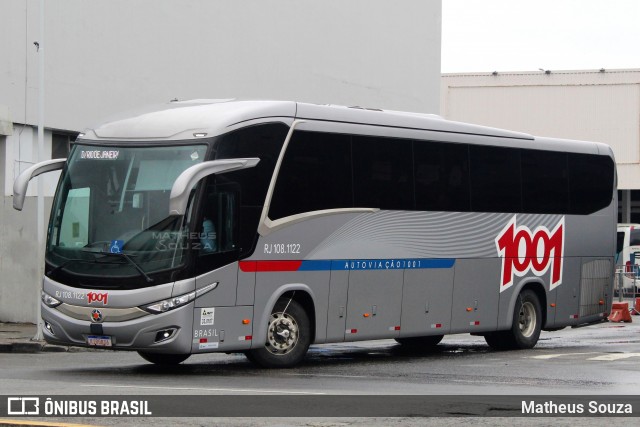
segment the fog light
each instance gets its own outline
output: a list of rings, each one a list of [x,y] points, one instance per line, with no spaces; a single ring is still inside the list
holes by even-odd
[[[55,336],[55,333],[52,326],[49,322],[45,321],[44,320],[44,324],[45,328],[50,334]]]
[[[173,337],[178,329],[173,328],[172,329],[168,329],[159,331],[156,333],[155,339],[155,343],[165,341]]]

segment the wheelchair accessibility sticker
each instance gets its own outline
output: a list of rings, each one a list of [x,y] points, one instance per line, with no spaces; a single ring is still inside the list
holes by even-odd
[[[122,252],[122,248],[124,244],[124,241],[122,240],[112,240],[110,244],[110,252],[113,253],[120,253]]]

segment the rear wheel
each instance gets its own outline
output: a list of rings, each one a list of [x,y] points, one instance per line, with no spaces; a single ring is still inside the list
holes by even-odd
[[[532,290],[526,289],[521,292],[516,302],[511,329],[507,331],[502,331],[490,333],[485,335],[485,339],[488,345],[495,349],[527,349],[532,348],[536,345],[541,331],[542,321],[542,315],[540,303],[538,297]]]
[[[485,340],[489,346],[493,349],[498,350],[506,350],[512,348],[512,344],[509,338],[508,331],[501,331],[497,332],[488,333],[484,335]]]
[[[159,365],[176,365],[182,362],[188,358],[191,354],[170,354],[154,353],[138,351],[138,354],[143,358],[149,362]]]
[[[307,314],[302,306],[294,300],[284,298],[277,301],[269,320],[265,345],[260,348],[250,350],[245,353],[250,361],[262,367],[269,368],[285,368],[292,367],[302,362],[310,345],[311,337],[310,322]]]

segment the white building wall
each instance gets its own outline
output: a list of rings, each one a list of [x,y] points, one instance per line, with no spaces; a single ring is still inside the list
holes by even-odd
[[[9,195],[13,195],[13,182],[21,172],[36,163],[37,143],[37,127],[30,126],[26,125],[16,124],[12,135],[6,137],[5,157],[6,155],[4,178],[5,176],[4,194]],[[33,197],[37,196],[37,179],[43,179],[44,193],[46,197],[51,197],[54,195],[58,179],[60,175],[60,171],[55,171],[34,179],[29,185],[27,193],[27,197]],[[48,159],[51,158],[52,146],[52,134],[50,130],[45,130],[44,139],[44,152],[43,156]]]
[[[640,189],[640,70],[595,70],[591,71],[560,71],[547,74],[543,72],[467,74],[446,74],[442,76],[441,114],[448,119],[468,122],[526,132],[534,135],[604,142],[613,148],[618,166],[618,185],[620,189]]]
[[[213,0],[174,1],[170,0],[113,0],[109,1],[62,0],[46,3],[45,37],[42,46],[46,55],[45,116],[47,127],[79,130],[105,116],[149,103],[163,103],[175,98],[238,98],[281,99],[437,113],[439,108],[441,0],[407,0],[398,3],[382,0],[318,1],[304,0],[247,0],[240,2]],[[36,123],[38,89],[37,70],[38,53],[32,41],[43,40],[38,32],[39,1],[16,1],[2,0],[2,19],[0,27],[0,61],[0,87],[16,123]]]
[[[11,119],[14,132],[0,138],[0,202],[0,321],[35,321],[39,276],[36,269],[35,202],[28,196],[22,214],[11,210],[12,182],[19,172],[35,161],[39,55],[45,54],[45,152],[51,154],[51,130],[77,132],[113,114],[148,104],[164,103],[172,99],[217,98],[248,98],[293,100],[317,103],[329,103],[431,113],[439,113],[441,16],[441,0],[405,0],[397,3],[384,0],[252,0],[234,1],[212,0],[117,0],[103,1],[67,0],[45,1],[45,36],[39,34],[39,0],[0,0],[0,108],[0,130],[5,129]],[[58,174],[45,175],[46,195],[53,195]],[[28,195],[37,187],[33,181]],[[40,42],[39,52],[33,42]]]

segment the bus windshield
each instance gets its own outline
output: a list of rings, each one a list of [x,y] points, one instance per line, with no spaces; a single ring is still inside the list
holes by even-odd
[[[75,276],[111,278],[134,278],[138,282],[154,282],[149,274],[174,268],[183,264],[184,248],[180,241],[186,232],[184,216],[169,216],[169,197],[174,181],[184,170],[205,160],[207,145],[189,145],[150,147],[76,145],[71,153],[57,192],[51,218],[46,253],[48,275],[64,271]]]

